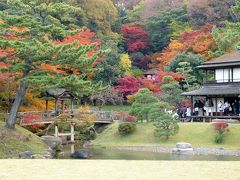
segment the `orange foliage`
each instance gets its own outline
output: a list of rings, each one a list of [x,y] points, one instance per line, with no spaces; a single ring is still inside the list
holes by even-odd
[[[160,73],[156,75],[155,74],[154,79],[146,79],[148,78],[141,79],[141,83],[143,86],[144,87],[148,88],[150,90],[154,93],[156,93],[160,92],[160,88],[161,86],[163,81],[163,77],[166,76],[172,76],[174,80],[180,82],[183,78],[183,76],[181,74],[172,72],[168,72],[160,71],[162,72],[158,72]]]
[[[180,82],[182,79],[183,81],[183,75],[178,73],[170,72],[165,72],[161,71],[157,76],[162,82],[163,78],[163,77],[168,76],[172,76],[174,80]]]
[[[27,105],[23,106],[21,106],[19,110],[20,112],[35,111],[45,111],[45,101],[44,99],[40,99],[36,97],[34,97],[32,93],[28,92],[27,94],[26,92],[25,99],[26,103],[27,101]],[[49,105],[48,103],[49,109],[54,109],[54,102],[49,101]]]
[[[100,39],[95,39],[95,35],[96,35],[95,33],[90,31],[89,29],[85,29],[85,30],[75,35],[66,37],[64,40],[60,42],[58,41],[55,43],[59,43],[68,44],[72,43],[77,40],[78,41],[78,45],[82,45],[95,44],[99,47],[101,43],[100,44]]]
[[[8,72],[6,73],[0,73],[0,79],[8,78],[13,76],[15,74]],[[3,62],[0,62],[0,69],[4,69],[8,67],[9,65]]]
[[[21,32],[29,30],[29,28],[25,27],[24,27],[11,26],[9,27],[12,31],[13,30],[17,32]]]
[[[194,31],[187,31],[182,33],[179,39],[175,40],[172,40],[170,44],[166,47],[162,53],[155,53],[153,56],[153,61],[156,61],[155,64],[158,64],[158,67],[163,70],[164,66],[168,65],[175,56],[179,53],[187,51],[190,51],[194,53],[202,54],[205,58],[207,60],[211,59],[211,58],[208,52],[217,48],[216,44],[213,38],[211,33],[213,26],[210,24],[206,24],[199,29]]]
[[[0,47],[0,58],[4,58],[5,57],[9,58],[17,51],[14,49],[9,49],[11,48],[5,49],[1,49]]]
[[[42,64],[40,67],[40,69],[46,70],[50,70],[58,73],[62,73],[65,71],[60,70],[60,66],[55,66],[47,64]]]
[[[76,34],[76,35],[65,37],[67,38],[63,38],[65,39],[61,41],[54,41],[55,44],[69,44],[75,42],[73,41],[78,41],[78,46],[83,45],[88,45],[95,44],[97,49],[98,48],[99,48],[101,44],[101,43],[100,39],[94,37],[97,35],[93,32],[92,32],[88,29],[84,29],[83,31]],[[96,52],[96,50],[94,50],[92,51],[87,54],[87,57],[89,57],[93,56]]]
[[[0,62],[0,69],[7,68],[8,66],[6,63],[2,62]]]
[[[143,85],[143,87],[145,87],[152,91],[153,92],[158,92],[159,90],[159,82],[155,80],[145,78],[141,80],[141,82]]]

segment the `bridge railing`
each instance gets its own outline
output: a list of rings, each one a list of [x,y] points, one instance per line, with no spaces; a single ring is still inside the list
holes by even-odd
[[[102,122],[110,121],[108,122],[113,122],[113,121],[118,119],[119,117],[115,114],[113,112],[107,111],[92,111],[88,112],[80,112],[71,114],[72,116],[73,117],[80,120],[84,120],[86,117],[86,116],[95,114],[96,116],[96,121],[99,122],[104,121]],[[42,117],[44,121],[48,121],[48,120],[53,118],[57,116],[55,113],[54,115],[54,111],[49,111],[48,113],[41,111],[30,111],[26,112],[19,112],[17,113],[17,117],[19,124],[23,123],[21,121],[25,115],[32,114],[37,115]],[[0,113],[0,118],[4,119],[6,121],[9,115],[9,113]],[[39,122],[39,120],[36,120],[36,122]],[[33,122],[34,124],[34,121]]]

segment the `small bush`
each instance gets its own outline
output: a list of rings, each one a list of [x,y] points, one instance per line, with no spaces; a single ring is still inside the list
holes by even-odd
[[[216,133],[214,137],[214,142],[218,144],[222,143],[223,139],[223,136],[224,132],[229,131],[228,126],[229,125],[225,122],[215,122],[214,124],[213,122],[213,127],[216,132]]]
[[[128,115],[125,120],[127,122],[135,122],[136,121],[136,117],[131,115]]]
[[[131,122],[124,122],[120,124],[119,123],[118,131],[120,135],[125,136],[133,133],[136,129],[136,124]]]
[[[135,122],[136,121],[136,117],[128,114],[127,112],[118,112],[114,114],[114,119],[120,120],[124,122]]]
[[[223,134],[219,133],[216,133],[214,138],[214,142],[218,144],[222,143],[223,139]]]
[[[220,132],[226,132],[224,131],[229,129],[227,129],[228,125],[226,122],[214,122],[213,125],[215,131]]]
[[[69,132],[71,128],[70,124],[65,121],[59,121],[56,123],[58,127],[58,131],[61,133]]]
[[[78,124],[75,126],[76,138],[77,139],[81,141],[87,141],[92,140],[96,138],[96,134],[94,130],[91,128],[85,123],[80,123],[82,124]]]

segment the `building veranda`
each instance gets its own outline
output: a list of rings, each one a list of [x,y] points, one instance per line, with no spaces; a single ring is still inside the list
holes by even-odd
[[[198,67],[199,70],[203,70],[205,73],[205,79],[201,88],[193,91],[183,93],[182,95],[191,97],[191,116],[189,117],[191,120],[198,119],[202,120],[209,119],[209,120],[216,119],[236,119],[240,120],[239,111],[240,89],[240,50],[232,53],[221,56],[210,61],[204,63]]]

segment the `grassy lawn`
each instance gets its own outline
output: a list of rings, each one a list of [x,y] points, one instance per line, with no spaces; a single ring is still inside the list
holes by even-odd
[[[190,143],[195,147],[214,147],[218,148],[222,147],[226,149],[240,149],[240,124],[230,124],[229,128],[231,132],[227,132],[224,137],[224,142],[220,144],[215,144],[213,138],[214,140],[214,133],[212,125],[209,123],[179,123],[180,129],[177,135],[170,137],[170,139],[166,141],[166,140],[158,138],[153,135],[154,130],[154,126],[150,123],[137,124],[137,130],[134,134],[124,137],[119,136],[117,132],[118,122],[116,122],[113,124],[101,134],[98,135],[96,139],[92,143],[93,145],[97,145],[105,147],[114,146],[162,146],[174,147],[177,142],[186,142]]]
[[[48,148],[38,137],[25,129],[21,127],[17,126],[16,125],[16,130],[10,130],[5,127],[5,122],[1,121],[0,122],[0,158],[13,158],[18,157],[19,152],[28,151],[26,150],[31,151],[36,154],[41,154],[47,150]]]
[[[200,179],[209,180],[239,180],[240,176],[239,172],[240,166],[240,162],[219,162],[213,161],[209,162],[205,161],[131,161],[121,160],[122,161],[93,160],[23,160],[19,161],[13,160],[2,160],[0,167],[0,180],[19,179],[29,180],[36,179],[52,179],[56,180],[71,179],[98,180],[123,180],[127,179],[132,180],[157,180],[161,179],[166,180],[196,180]]]

